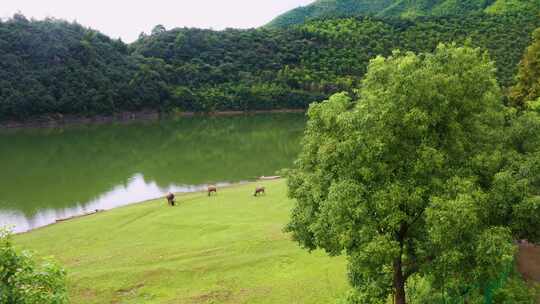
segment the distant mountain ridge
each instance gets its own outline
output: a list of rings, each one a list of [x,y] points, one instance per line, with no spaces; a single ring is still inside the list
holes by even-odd
[[[483,12],[490,14],[510,13],[530,11],[536,10],[540,12],[540,0],[318,0],[309,5],[296,8],[277,17],[266,26],[271,27],[283,27],[292,25],[301,24],[311,19],[326,17],[364,16],[369,15],[381,17],[404,17],[427,16],[438,16],[459,15]]]

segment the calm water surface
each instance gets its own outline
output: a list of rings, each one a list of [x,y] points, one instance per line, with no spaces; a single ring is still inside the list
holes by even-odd
[[[299,143],[305,123],[304,114],[266,114],[247,116],[215,117],[197,117],[124,124],[92,125],[37,129],[0,130],[0,226],[12,226],[15,232],[22,232],[52,223],[60,219],[101,209],[105,210],[124,205],[158,197],[169,191],[180,192],[189,192],[203,190],[208,183],[221,185],[251,180],[263,175],[273,175],[279,169],[291,166],[300,148]]]

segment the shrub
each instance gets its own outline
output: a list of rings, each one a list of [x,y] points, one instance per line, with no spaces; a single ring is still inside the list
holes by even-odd
[[[39,262],[27,251],[18,252],[13,246],[10,232],[5,229],[0,229],[0,303],[35,304],[59,304],[68,303],[66,283],[66,273],[64,269],[59,266],[49,258]]]

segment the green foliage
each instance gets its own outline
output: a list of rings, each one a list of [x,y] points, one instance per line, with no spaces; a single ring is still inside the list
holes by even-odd
[[[484,10],[488,13],[500,14],[507,12],[522,12],[527,11],[538,12],[540,7],[540,1],[536,0],[522,1],[524,0],[496,0],[492,4]]]
[[[83,113],[87,114],[110,113],[123,109],[129,108],[128,103],[133,100],[128,93],[127,83],[135,67],[127,55],[127,46],[120,41],[113,40],[95,31],[85,28],[79,24],[51,19],[40,21],[30,21],[17,14],[14,18],[0,23],[0,119],[24,118],[35,115],[54,113]]]
[[[286,198],[286,185],[284,180],[243,184],[219,189],[219,195],[210,197],[201,192],[177,195],[178,206],[170,208],[163,199],[123,207],[15,236],[14,241],[16,245],[58,257],[69,271],[68,287],[72,304],[133,303],[137,304],[174,303],[206,304],[243,303],[255,304],[288,303],[316,304],[329,303],[348,289],[345,276],[346,268],[345,258],[329,258],[322,252],[307,253],[296,246],[280,228],[287,222],[292,202]],[[254,197],[253,192],[257,185],[266,186],[267,196]],[[162,146],[153,146],[157,151]]]
[[[131,46],[132,54],[146,58],[160,58],[173,74],[166,73],[164,89],[171,88],[169,106],[188,111],[238,110],[306,107],[312,101],[322,100],[333,93],[353,90],[364,75],[370,59],[380,54],[389,55],[392,49],[412,50],[416,52],[433,50],[440,41],[454,41],[463,42],[469,39],[473,45],[487,49],[497,62],[497,75],[501,84],[507,86],[511,83],[523,51],[529,43],[529,33],[540,24],[540,20],[534,15],[515,15],[493,16],[480,14],[466,17],[424,18],[412,20],[365,18],[331,19],[310,22],[300,27],[277,30],[260,29],[254,30],[227,30],[219,32],[193,29],[176,29],[142,38]]]
[[[520,303],[521,304],[533,304],[538,303],[534,300],[537,298],[537,294],[533,288],[528,287],[521,277],[521,274],[517,273],[517,271],[514,271],[511,277],[507,280],[502,288],[496,290],[493,295],[493,303],[508,304]]]
[[[532,190],[536,191],[540,186],[540,176],[537,172],[540,168],[540,100],[528,103],[524,111],[514,114],[508,135],[508,140],[515,150],[510,157],[511,161],[504,171],[497,174],[493,182],[495,187],[490,197],[493,203],[498,206],[497,211],[492,209],[488,217],[506,221],[512,228],[517,239],[528,239],[533,242],[540,242],[540,205],[540,196],[539,192],[534,196],[525,195]],[[503,200],[512,202],[513,206],[504,205]]]
[[[319,0],[309,5],[291,10],[275,18],[267,26],[273,28],[280,27],[284,27],[301,24],[316,18],[349,17],[355,16],[402,17],[435,16],[462,16],[482,12],[486,12],[492,14],[502,14],[520,12],[538,12],[540,9],[540,2],[537,0],[458,0],[417,0],[415,1],[405,0]]]
[[[411,303],[461,303],[484,304],[486,299],[481,286],[477,285],[469,286],[468,288],[462,289],[460,293],[453,294],[448,292],[444,293],[444,300],[443,295],[433,288],[432,283],[427,277],[414,276],[409,279],[407,292]],[[535,304],[536,293],[534,288],[530,288],[522,278],[520,273],[513,267],[509,273],[501,273],[499,280],[500,286],[488,286],[492,289],[489,291],[490,295],[491,303],[506,304],[522,303],[523,304]]]
[[[301,24],[314,18],[327,17],[339,15],[339,16],[372,15],[376,15],[380,12],[384,11],[387,7],[392,7],[396,1],[394,0],[318,0],[311,4],[303,7],[299,7],[285,13],[277,17],[268,24],[267,27],[282,27]]]
[[[393,49],[409,50],[416,52],[432,52],[439,42],[453,42],[464,43],[469,39],[474,46],[481,47],[489,51],[491,57],[495,60],[497,67],[497,77],[501,85],[505,87],[512,83],[522,52],[530,42],[529,38],[522,35],[533,31],[540,19],[534,15],[509,15],[499,16],[476,15],[467,17],[427,18],[421,18],[410,21],[398,19],[338,19],[312,22],[300,27],[309,32],[310,40],[318,41],[321,46],[303,56],[302,62],[307,66],[303,68],[304,74],[315,75],[319,70],[330,83],[333,78],[352,76],[354,86],[364,73],[370,59],[378,55],[388,56]]]
[[[440,45],[433,54],[425,53],[420,54],[395,52],[389,58],[379,57],[371,61],[356,100],[345,94],[334,95],[327,101],[310,106],[302,151],[288,182],[290,197],[297,200],[287,229],[301,245],[310,250],[322,248],[332,255],[348,254],[349,260],[349,280],[360,296],[382,302],[395,290],[398,303],[408,278],[414,275],[428,279],[434,290],[456,293],[476,282],[485,285],[499,277],[501,271],[512,261],[515,250],[511,240],[517,236],[536,240],[537,220],[530,229],[525,227],[540,215],[518,211],[522,209],[536,211],[536,198],[540,193],[540,166],[524,166],[538,160],[540,145],[530,146],[527,151],[519,150],[515,144],[517,140],[510,129],[520,129],[518,114],[503,107],[501,93],[495,77],[495,67],[486,54],[476,48]],[[540,127],[531,131],[540,133]]]
[[[369,296],[369,293],[365,293],[359,292],[356,290],[350,290],[343,296],[336,300],[335,304],[385,304],[389,303],[389,302],[382,299],[375,298],[371,296]]]
[[[30,253],[26,251],[19,253],[13,247],[10,233],[2,229],[0,232],[0,303],[35,304],[57,304],[68,303],[66,284],[66,274],[63,269],[50,260],[46,260],[42,263],[38,265]]]
[[[488,50],[496,63],[498,80],[503,87],[513,85],[517,65],[530,41],[530,33],[540,25],[540,18],[532,12],[496,15],[480,14],[451,17],[424,17],[411,20],[368,17],[320,20],[312,21],[301,26],[274,30],[265,28],[258,29],[217,31],[185,28],[168,30],[161,26],[156,26],[150,35],[141,35],[140,39],[129,46],[80,25],[52,19],[41,21],[30,21],[19,15],[0,23],[0,120],[21,119],[49,115],[56,117],[66,114],[92,115],[149,109],[163,112],[172,111],[188,111],[207,112],[229,110],[243,111],[288,108],[306,108],[312,101],[320,101],[335,93],[343,91],[353,92],[364,75],[370,59],[378,55],[389,56],[393,49],[418,52],[433,51],[439,42],[466,42]]]
[[[512,87],[509,95],[511,100],[515,104],[523,106],[526,102],[535,100],[540,97],[540,27],[533,32],[533,42],[527,49],[522,61],[520,62],[517,77],[517,81],[516,86]]]

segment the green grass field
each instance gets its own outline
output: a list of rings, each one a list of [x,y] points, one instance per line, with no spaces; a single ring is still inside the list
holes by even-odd
[[[17,247],[30,249],[40,256],[54,256],[68,271],[70,295],[72,303],[300,303],[332,303],[347,291],[345,258],[328,258],[324,252],[309,253],[298,247],[282,229],[287,222],[292,202],[286,198],[286,186],[284,180],[263,182],[267,189],[267,196],[253,197],[254,184],[250,184],[221,189],[218,196],[208,198],[205,193],[196,193],[177,197],[180,206],[171,208],[162,200],[151,201],[61,223],[14,237]]]

